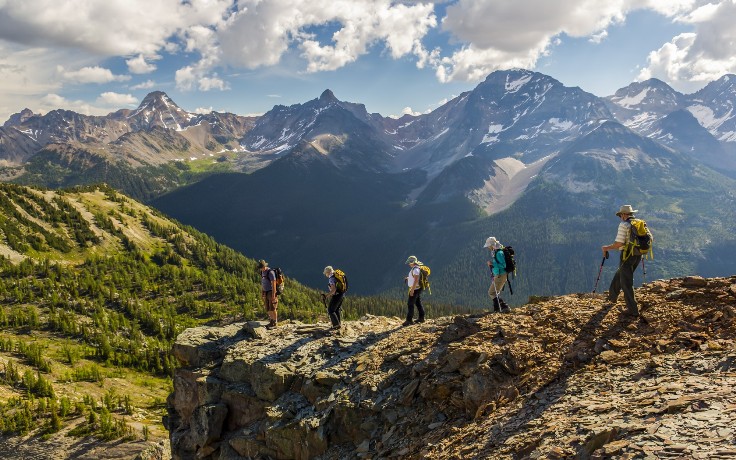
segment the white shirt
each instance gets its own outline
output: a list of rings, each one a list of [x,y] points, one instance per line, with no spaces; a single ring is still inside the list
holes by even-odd
[[[415,279],[419,277],[420,275],[420,268],[418,265],[411,268],[407,278],[407,281],[408,287],[412,287],[415,283]]]
[[[631,225],[629,221],[621,221],[618,227],[617,235],[614,241],[620,243],[625,244],[629,242],[629,238]],[[618,249],[623,251],[624,246]]]

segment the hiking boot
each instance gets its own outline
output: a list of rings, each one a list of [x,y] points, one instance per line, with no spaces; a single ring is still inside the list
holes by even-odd
[[[423,318],[419,318],[419,319],[414,322],[417,323],[424,323],[425,321],[425,319]]]
[[[493,312],[501,312],[501,306],[500,306],[498,298],[494,298],[496,299],[493,299],[493,308],[492,306]]]
[[[503,312],[510,312],[510,308],[503,300],[499,300],[500,307],[500,311]]]
[[[277,322],[272,320],[270,321],[269,322],[267,326],[266,324],[266,328],[270,330],[271,329],[273,329],[277,327]]]
[[[406,320],[403,324],[402,322],[402,326],[409,326],[414,324],[412,320]]]

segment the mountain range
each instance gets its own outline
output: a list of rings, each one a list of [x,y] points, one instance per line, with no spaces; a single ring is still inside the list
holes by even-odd
[[[621,204],[632,203],[649,222],[658,239],[649,277],[695,273],[716,276],[733,269],[736,159],[735,76],[725,76],[696,93],[684,96],[657,79],[632,84],[603,99],[539,73],[518,69],[491,73],[483,82],[428,114],[395,119],[368,112],[363,104],[341,101],[328,89],[317,99],[289,106],[277,106],[262,116],[246,118],[231,114],[188,114],[163,93],[150,93],[137,109],[93,118],[58,110],[42,116],[23,111],[6,122],[0,133],[0,157],[4,164],[3,178],[47,186],[71,185],[77,182],[101,181],[141,199],[252,257],[278,261],[293,276],[315,287],[322,283],[321,268],[328,264],[341,265],[352,275],[351,284],[357,293],[399,293],[406,255],[415,254],[433,267],[434,299],[448,302],[483,304],[487,282],[482,243],[490,234],[518,249],[520,264],[517,290],[520,295],[564,293],[589,289],[597,273],[598,248],[615,236],[615,212]]]

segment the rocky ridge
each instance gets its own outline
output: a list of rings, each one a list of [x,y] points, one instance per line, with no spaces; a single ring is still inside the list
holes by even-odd
[[[287,323],[270,332],[256,322],[189,329],[179,336],[173,351],[183,365],[175,375],[167,420],[174,459],[305,458],[337,459],[348,458],[734,458],[736,454],[736,388],[733,384],[736,374],[736,277],[708,279],[693,277],[653,281],[636,290],[642,312],[639,318],[630,318],[596,294],[580,294],[551,298],[534,298],[509,314],[483,314],[432,319],[423,324],[402,328],[398,318],[368,317],[347,324],[339,335],[330,335],[325,324]]]

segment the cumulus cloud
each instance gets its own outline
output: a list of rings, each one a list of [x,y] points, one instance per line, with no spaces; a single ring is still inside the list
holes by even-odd
[[[384,0],[273,0],[266,2],[258,0],[243,0],[238,2],[240,10],[231,16],[217,32],[223,60],[232,65],[248,68],[276,65],[292,44],[300,49],[307,62],[307,72],[334,70],[354,61],[368,52],[369,46],[383,42],[391,57],[397,58],[410,54],[426,53],[420,41],[436,23],[432,4],[405,4]],[[310,32],[310,28],[326,25],[336,26],[337,30],[327,39]]]
[[[117,107],[129,105],[133,106],[138,103],[138,99],[130,94],[123,94],[112,92],[103,92],[97,99],[96,103],[103,105]]]
[[[0,38],[27,45],[63,46],[83,49],[109,56],[153,55],[170,43],[170,38],[196,24],[215,24],[222,19],[232,5],[231,0],[193,0],[185,2],[178,0],[155,0],[58,1],[52,0],[23,0],[0,3]]]
[[[145,74],[153,72],[157,69],[156,65],[148,62],[144,56],[141,54],[136,57],[126,60],[126,64],[130,72],[134,74]],[[153,60],[160,58],[159,56],[154,56],[149,59]]]
[[[64,80],[79,83],[107,83],[117,81],[128,81],[131,77],[127,75],[115,75],[108,69],[97,66],[90,67],[86,67],[76,70],[68,70],[61,65],[57,66],[57,74]]]
[[[131,86],[130,89],[133,90],[149,89],[153,88],[156,84],[155,81],[149,79],[145,81],[135,85]]]
[[[37,107],[33,112],[44,113],[58,109],[70,110],[87,115],[100,115],[106,113],[107,111],[94,106],[83,100],[70,100],[64,97],[54,93],[49,93],[39,99]]]
[[[704,5],[677,19],[694,25],[696,32],[680,34],[658,49],[649,54],[647,66],[638,74],[638,79],[642,80],[654,77],[667,81],[679,90],[688,92],[698,89],[703,83],[711,81],[727,73],[736,73],[736,56],[732,53],[736,45],[736,24],[733,20],[736,15],[736,0],[726,0],[719,3],[711,3]]]

